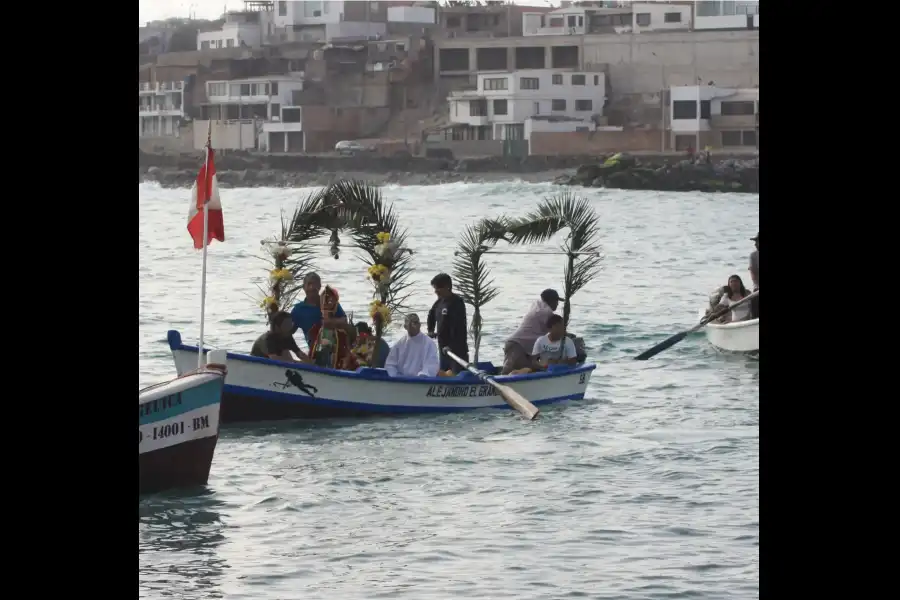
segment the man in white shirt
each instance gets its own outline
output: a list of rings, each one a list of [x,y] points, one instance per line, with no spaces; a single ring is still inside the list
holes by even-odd
[[[536,370],[545,370],[549,364],[566,364],[572,366],[577,365],[577,351],[573,340],[567,336],[563,317],[555,314],[548,318],[546,325],[549,330],[547,334],[540,337],[536,340],[532,350],[533,363],[532,367]]]
[[[549,317],[553,315],[561,299],[554,289],[547,289],[542,292],[539,300],[533,302],[518,328],[506,342],[504,346],[504,361],[502,374],[508,374],[516,370],[533,366],[529,352],[534,346],[536,340],[547,332],[546,324]]]
[[[404,326],[407,334],[391,347],[384,367],[391,377],[401,376],[412,377],[420,376],[425,377],[436,377],[440,366],[440,357],[436,343],[428,336],[420,333],[421,323],[418,315],[411,313],[405,317]]]

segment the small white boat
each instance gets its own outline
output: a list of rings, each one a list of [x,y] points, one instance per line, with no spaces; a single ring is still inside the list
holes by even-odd
[[[149,387],[139,392],[139,494],[153,493],[175,488],[203,485],[207,482],[219,431],[220,407],[225,378],[225,365],[212,365],[196,370],[196,352],[192,368],[176,379]]]
[[[497,391],[466,370],[454,377],[389,377],[384,369],[362,368],[352,371],[339,371],[302,363],[290,363],[242,354],[227,353],[228,371],[222,402],[221,419],[222,424],[282,420],[450,412],[488,408],[510,408]],[[595,364],[587,363],[575,367],[555,366],[545,372],[494,377],[496,381],[510,387],[536,405],[583,399]],[[179,331],[169,330],[168,340],[178,374],[188,372],[196,366],[198,348],[184,345]],[[489,363],[479,363],[478,367],[491,375],[495,367]]]
[[[719,350],[738,353],[759,353],[759,318],[748,320],[722,324],[716,323],[707,324],[704,328],[708,342]],[[705,313],[701,312],[700,317],[704,317]]]

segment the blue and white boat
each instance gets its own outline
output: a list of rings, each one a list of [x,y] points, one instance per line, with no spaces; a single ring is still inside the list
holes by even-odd
[[[140,493],[153,493],[175,488],[203,485],[207,482],[219,432],[221,398],[224,387],[225,370],[223,365],[209,365],[201,369],[196,369],[197,355],[195,350],[192,368],[176,379],[149,387],[139,392],[139,481]]]
[[[424,413],[445,413],[487,408],[509,408],[495,389],[465,370],[455,377],[389,377],[384,369],[362,368],[352,371],[339,371],[301,363],[290,363],[241,354],[227,353],[228,371],[222,400],[221,419],[222,424],[295,419],[305,419]],[[536,405],[583,399],[595,364],[588,363],[573,367],[559,366],[545,372],[493,377],[497,382],[510,387]],[[169,330],[168,342],[173,354],[176,370],[180,374],[189,372],[196,366],[198,347],[184,345],[179,331]],[[498,371],[491,363],[479,363],[478,368],[490,375]]]

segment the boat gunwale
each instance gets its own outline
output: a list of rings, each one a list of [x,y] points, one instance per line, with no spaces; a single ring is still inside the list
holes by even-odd
[[[207,369],[204,368],[190,372],[172,379],[154,384],[139,390],[139,404],[144,404],[160,398],[181,392],[210,383],[219,378],[223,383],[226,375],[219,370]],[[202,377],[200,381],[194,380],[193,377]]]
[[[401,376],[391,377],[382,369],[371,369],[359,371],[345,371],[325,368],[305,363],[287,362],[242,354],[233,353],[229,351],[227,355],[228,362],[234,360],[284,368],[365,382],[402,383],[440,385],[470,385],[475,376],[464,370],[456,377],[411,377]],[[597,367],[596,363],[585,363],[569,368],[554,368],[548,371],[515,375],[501,375],[491,377],[499,383],[506,384],[554,379],[592,371]],[[180,350],[196,354],[200,349],[195,346],[190,346],[182,343],[180,332],[176,330],[170,330],[167,337],[170,348],[173,352]],[[204,353],[208,353],[209,349],[204,349]],[[378,375],[372,375],[373,370]]]

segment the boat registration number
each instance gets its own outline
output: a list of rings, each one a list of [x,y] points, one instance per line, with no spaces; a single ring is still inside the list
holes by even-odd
[[[434,386],[430,386],[425,397],[446,398],[481,397],[499,396],[499,394],[491,385],[438,385]]]
[[[166,439],[170,437],[184,435],[186,429],[189,431],[199,431],[210,427],[209,419],[209,415],[204,415],[187,419],[187,426],[183,420],[167,423],[161,426],[145,427],[147,431],[145,436],[144,430],[139,429],[139,444],[143,444],[145,441]]]

